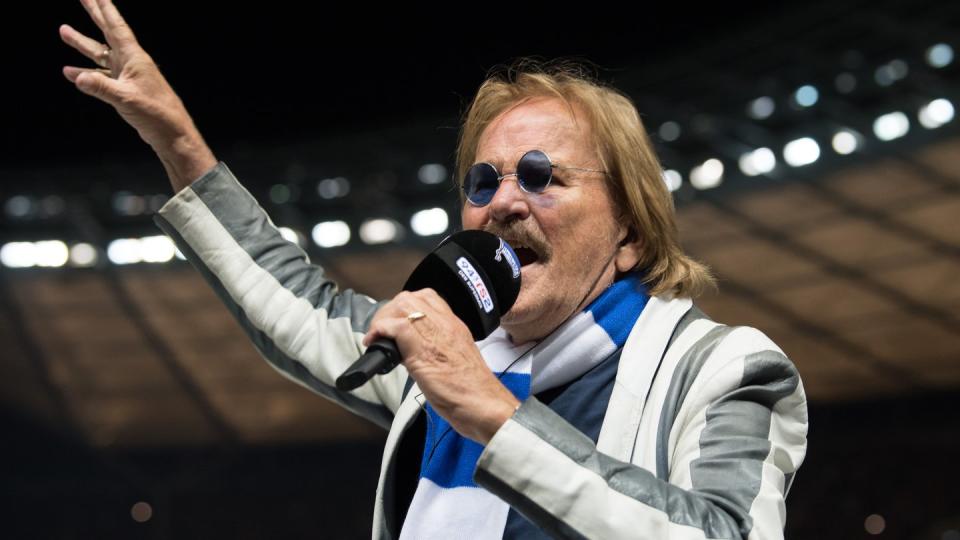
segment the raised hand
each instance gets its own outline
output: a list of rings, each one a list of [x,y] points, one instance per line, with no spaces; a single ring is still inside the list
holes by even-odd
[[[63,41],[77,50],[93,62],[97,67],[64,66],[63,73],[80,90],[113,106],[125,121],[136,129],[141,138],[151,146],[163,162],[175,190],[179,191],[216,164],[216,159],[204,141],[183,104],[161,73],[153,60],[140,46],[133,32],[110,0],[79,0],[104,36],[105,44],[82,34],[65,23],[60,28],[60,35]]]

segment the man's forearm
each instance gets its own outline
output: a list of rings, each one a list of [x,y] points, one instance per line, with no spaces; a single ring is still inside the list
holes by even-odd
[[[359,341],[378,305],[374,300],[350,290],[339,290],[320,266],[311,264],[302,249],[284,239],[254,198],[239,183],[224,163],[219,163],[168,201],[155,217],[158,226],[175,240],[186,258],[199,269],[270,364],[299,383],[384,427],[389,427],[394,411],[399,405],[407,371],[399,368],[350,393],[337,392],[333,381],[364,351]]]

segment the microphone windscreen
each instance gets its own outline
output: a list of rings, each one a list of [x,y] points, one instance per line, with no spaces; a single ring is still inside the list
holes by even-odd
[[[412,291],[430,287],[435,290],[470,329],[475,340],[483,339],[499,326],[500,316],[512,307],[519,293],[521,281],[519,261],[512,249],[506,242],[493,234],[478,230],[467,230],[452,235],[442,241],[439,246],[418,265],[404,286],[404,290]]]

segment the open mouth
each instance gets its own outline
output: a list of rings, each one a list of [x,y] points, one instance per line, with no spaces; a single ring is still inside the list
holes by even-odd
[[[539,255],[532,249],[528,247],[520,245],[521,246],[512,247],[522,267],[539,261]]]

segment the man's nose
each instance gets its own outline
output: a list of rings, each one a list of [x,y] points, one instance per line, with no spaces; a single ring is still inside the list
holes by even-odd
[[[526,219],[529,215],[530,211],[529,202],[527,195],[520,187],[515,175],[511,175],[503,178],[489,205],[489,210],[491,219],[497,221],[505,222],[517,219]]]

